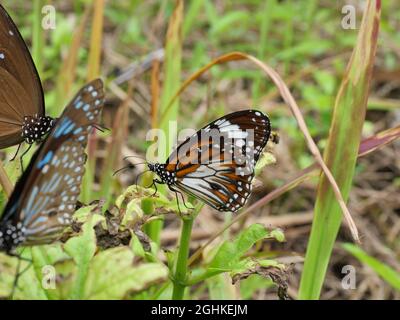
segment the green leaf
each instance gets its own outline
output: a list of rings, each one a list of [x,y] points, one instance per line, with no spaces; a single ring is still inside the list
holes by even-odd
[[[276,229],[275,229],[270,232],[270,236],[280,242],[282,242],[286,241],[285,236],[282,230],[278,228]]]
[[[212,26],[210,33],[211,36],[217,36],[232,30],[233,27],[235,31],[240,31],[239,27],[244,25],[242,24],[246,24],[249,19],[249,14],[243,11],[231,11],[233,12],[228,12],[226,13],[217,20],[215,22]],[[244,33],[244,29],[242,29],[243,31]]]
[[[76,281],[70,295],[70,299],[81,299],[83,296],[83,292],[86,279],[89,269],[89,265],[90,261],[94,255],[96,250],[96,238],[95,233],[93,228],[96,224],[104,219],[102,216],[96,214],[91,216],[88,220],[82,227],[82,234],[67,241],[64,247],[66,253],[73,258],[78,268],[78,272]]]
[[[317,81],[319,86],[325,94],[332,95],[334,94],[334,90],[336,85],[335,81],[335,77],[330,72],[323,70],[319,70],[315,72],[314,76]]]
[[[206,281],[207,286],[209,295],[211,300],[231,300],[235,299],[235,288],[232,284],[232,280],[230,278],[227,274],[219,274],[214,277],[211,278]]]
[[[137,236],[133,233],[132,232],[131,244],[132,245],[130,245],[135,256],[138,256],[142,258],[145,257],[145,251],[140,241]]]
[[[251,299],[256,291],[262,289],[260,290],[264,290],[274,286],[273,280],[265,278],[256,274],[252,274],[254,275],[251,275],[246,279],[241,280],[240,284],[240,288],[241,298],[245,300],[247,299]]]
[[[42,284],[44,276],[48,273],[45,271],[54,268],[55,263],[58,261],[64,260],[69,258],[67,254],[62,250],[61,245],[58,244],[56,245],[33,246],[31,250],[32,254],[33,268],[36,275],[37,280]],[[54,300],[61,298],[60,293],[53,289],[46,289],[41,286],[48,299]],[[56,276],[58,273],[56,270]]]
[[[324,161],[334,177],[339,187],[344,200],[348,199],[352,183],[361,137],[362,128],[364,123],[369,91],[369,84],[371,79],[377,44],[377,38],[379,33],[380,9],[378,1],[367,1],[362,22],[358,34],[358,38],[336,98],[327,146],[324,152]],[[342,219],[342,213],[329,181],[325,175],[321,175],[319,183],[314,211],[314,217],[300,284],[299,293],[299,299],[318,299],[323,283],[333,247]]]
[[[74,221],[82,223],[86,222],[89,218],[90,215],[92,211],[96,206],[97,205],[89,205],[91,206],[86,206],[82,207],[75,212],[73,216]]]
[[[46,295],[40,285],[35,275],[35,273],[30,262],[24,261],[20,261],[21,263],[19,271],[26,270],[20,277],[13,297],[15,299],[25,299],[42,300],[46,299]],[[10,256],[6,254],[0,253],[0,298],[6,299],[10,297],[14,283],[14,281],[17,271],[18,258]],[[29,257],[24,254],[24,257]]]
[[[151,199],[147,198],[143,198],[141,202],[141,209],[143,210],[144,214],[149,215],[153,213],[154,213],[154,203]]]
[[[90,272],[87,276],[83,299],[123,299],[127,294],[139,291],[154,283],[166,280],[168,276],[168,269],[163,265],[159,263],[152,263],[134,264],[134,253],[127,247],[117,247],[102,252],[95,256],[92,261],[90,267]]]
[[[395,289],[400,290],[400,273],[397,272],[389,266],[385,264],[373,257],[369,255],[359,247],[350,243],[346,243],[341,246],[346,250],[359,260],[359,261],[373,269],[377,274]]]
[[[221,271],[230,271],[239,267],[243,267],[239,263],[240,258],[258,241],[263,239],[268,236],[269,233],[263,225],[259,224],[254,224],[249,227],[240,233],[238,237],[233,241],[225,241],[220,248],[211,262],[209,266],[210,269],[217,269]]]

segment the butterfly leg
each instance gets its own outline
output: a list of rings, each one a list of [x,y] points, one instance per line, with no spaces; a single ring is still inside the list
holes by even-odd
[[[183,194],[180,192],[179,193],[182,199],[184,206],[188,209],[193,210],[194,208],[195,207],[191,207],[187,206],[187,205],[184,198]]]
[[[13,286],[10,294],[10,298],[13,299],[18,282],[19,278],[29,269],[32,264],[32,260],[25,258],[20,255],[15,253],[9,252],[8,254],[11,256],[16,257],[18,260],[18,262],[15,277],[13,284]],[[28,261],[29,263],[27,267],[20,272],[21,262],[22,261]]]
[[[182,200],[185,207],[190,210],[195,209],[192,207],[188,207],[185,201],[183,194],[178,190],[177,190],[171,186],[170,185],[170,190],[174,192],[176,196],[177,200],[178,203],[178,195],[177,197],[178,193],[180,195]],[[178,204],[178,209],[179,207],[179,202]],[[179,210],[180,212],[180,209]]]
[[[160,184],[164,184],[161,180],[157,179],[154,179],[152,183],[148,188],[150,188],[154,186],[155,190],[155,191],[151,196],[151,197],[155,196],[155,193],[156,195],[158,191],[156,183],[157,185],[157,183]]]
[[[18,146],[17,150],[15,154],[10,160],[10,161],[14,161],[19,151],[22,144],[21,142]]]
[[[24,259],[19,259],[16,276],[15,277],[12,290],[10,295],[11,299],[13,299],[16,289],[18,286],[18,281],[21,276],[31,267],[32,263],[32,261],[30,261],[28,265],[20,272],[20,262]]]
[[[13,299],[16,287],[17,287],[18,280],[20,275],[19,274],[20,267],[21,263],[21,259],[18,259],[18,262],[15,276],[12,289],[11,291],[10,298]]]
[[[22,172],[24,170],[23,165],[23,158],[29,151],[32,146],[32,144],[30,144],[28,148],[24,151],[20,157],[20,162]]]
[[[179,203],[178,192],[176,191],[174,191],[176,199],[178,209],[179,213],[179,215],[181,218],[183,214],[182,214]]]

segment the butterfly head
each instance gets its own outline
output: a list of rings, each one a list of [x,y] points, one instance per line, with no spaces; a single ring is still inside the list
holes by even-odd
[[[54,125],[55,120],[48,116],[25,116],[22,126],[22,136],[27,143],[31,144],[37,141],[40,141],[43,136],[49,132]]]
[[[25,229],[20,222],[16,225],[14,225],[10,222],[5,222],[0,225],[0,252],[11,252],[15,248],[21,243],[25,241]]]
[[[153,163],[148,163],[148,166],[149,170],[157,174],[160,178],[162,182],[168,185],[171,185],[176,181],[175,174],[174,172],[170,172],[166,169],[166,165],[164,164],[157,163],[151,164]]]

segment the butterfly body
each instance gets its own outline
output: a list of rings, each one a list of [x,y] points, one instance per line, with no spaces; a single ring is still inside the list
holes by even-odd
[[[269,118],[258,110],[245,110],[229,114],[212,122],[187,139],[175,149],[165,163],[148,164],[148,168],[159,176],[160,180],[156,179],[152,182],[166,184],[173,192],[183,192],[201,200],[219,211],[227,211],[234,212],[240,209],[246,202],[252,190],[252,183],[255,165],[270,136],[271,131]]]
[[[0,226],[0,252],[4,251],[9,254],[11,253],[13,248],[16,247],[25,240],[25,236],[24,236],[26,229],[22,226],[21,222],[14,226],[11,222],[7,222]]]
[[[89,131],[95,125],[104,101],[103,85],[101,80],[97,79],[82,88],[65,109],[63,113],[33,156],[27,168],[17,183],[0,218],[0,250],[11,254],[17,246],[22,245],[27,246],[51,243],[58,239],[65,227],[70,224],[80,190],[86,159],[85,149]]]
[[[26,143],[31,144],[39,140],[49,132],[54,125],[55,120],[49,116],[39,116],[35,115],[33,116],[25,116],[23,121],[21,130],[23,134],[21,134],[23,138]]]

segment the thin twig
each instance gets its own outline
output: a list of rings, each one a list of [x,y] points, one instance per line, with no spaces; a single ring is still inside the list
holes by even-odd
[[[328,179],[333,189],[336,198],[341,208],[350,229],[353,238],[356,242],[360,242],[357,228],[346,205],[339,188],[330,170],[326,165],[318,148],[310,135],[299,107],[285,84],[277,72],[264,63],[252,56],[248,56],[248,59],[252,61],[262,69],[272,80],[279,89],[282,97],[290,108],[304,136],[310,151],[315,158],[321,168]]]

